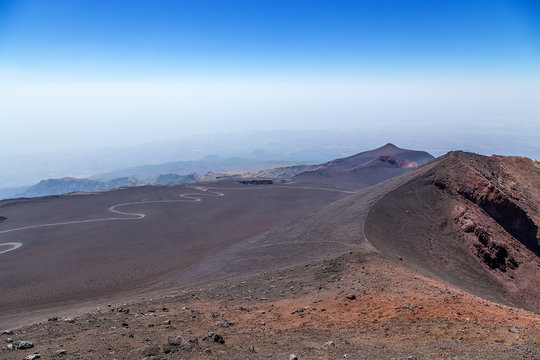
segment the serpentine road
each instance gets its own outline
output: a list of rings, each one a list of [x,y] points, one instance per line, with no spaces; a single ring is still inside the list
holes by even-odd
[[[132,217],[114,217],[83,220],[52,223],[27,226],[0,231],[0,235],[20,231],[39,228],[88,223],[108,221],[127,220],[139,220],[145,218],[146,214],[142,213],[129,212],[118,210],[118,208],[132,205],[160,203],[191,202],[199,202],[203,199],[196,196],[225,196],[220,192],[210,190],[210,188],[198,187],[191,187],[205,193],[186,193],[180,195],[180,199],[162,200],[154,200],[122,203],[114,205],[108,208],[109,212]],[[355,193],[355,191],[340,190],[328,188],[308,187],[271,186],[266,186],[258,188],[249,187],[243,188],[211,188],[217,190],[246,190],[276,188],[300,189],[315,190],[321,190],[332,191],[351,194]],[[20,248],[23,244],[20,242],[9,242],[7,243],[0,243],[0,254],[6,253]],[[2,250],[3,247],[9,248]]]

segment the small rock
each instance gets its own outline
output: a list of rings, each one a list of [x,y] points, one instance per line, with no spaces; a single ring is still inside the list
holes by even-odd
[[[333,341],[330,341],[326,342],[323,346],[323,348],[332,348],[336,346],[334,342]]]
[[[11,330],[6,330],[2,332],[2,335],[14,335],[13,331]]]
[[[402,307],[402,308],[412,310],[414,310],[415,306],[411,304],[404,304]]]
[[[12,343],[13,342],[13,338],[7,338],[6,341],[8,343]]]
[[[298,357],[296,355],[292,354],[289,355],[289,360],[298,360]]]
[[[173,346],[169,344],[165,344],[164,346],[163,344],[163,353],[168,354],[172,352],[173,350]]]
[[[181,345],[183,341],[182,337],[178,336],[174,337],[169,337],[168,340],[168,344],[173,346],[177,346]]]
[[[155,345],[148,345],[144,347],[142,353],[147,356],[155,356],[159,355],[159,350],[160,352],[159,346]]]
[[[41,357],[39,353],[34,353],[36,354],[32,354],[25,357],[25,360],[32,360],[39,359]]]
[[[356,298],[356,296],[354,294],[350,294],[345,297],[350,300],[355,300]]]
[[[14,350],[14,347],[12,343],[8,343],[10,344],[7,344],[6,348],[9,350]]]
[[[191,351],[195,348],[199,348],[198,343],[198,339],[196,338],[191,339],[188,341],[180,337],[170,337],[169,340],[169,344],[164,347],[164,353],[167,350],[170,350],[166,352],[174,352],[178,350]]]
[[[146,356],[155,356],[159,355],[159,346],[155,345],[147,345],[143,347],[135,349],[130,352],[132,354],[142,354]]]
[[[170,325],[171,324],[171,320],[166,320],[165,322],[164,320],[164,325]]]
[[[230,326],[233,326],[235,323],[228,320],[224,320],[226,321],[219,321],[215,323],[215,326],[224,327],[226,328]]]
[[[223,344],[225,342],[222,336],[213,332],[209,332],[208,334],[204,336],[202,340],[205,341],[210,341],[217,342]]]
[[[60,356],[68,354],[66,353],[68,352],[64,349],[61,349],[57,351],[56,350],[55,355]]]
[[[29,349],[34,347],[34,344],[32,342],[26,341],[19,341],[18,344],[18,349],[22,349],[21,350],[25,349]]]
[[[212,311],[211,314],[212,318],[220,317],[223,315],[218,311]]]
[[[298,313],[301,313],[305,311],[307,309],[305,308],[299,308],[295,310],[290,314]]]
[[[64,322],[70,323],[74,323],[75,321],[75,320],[71,318],[68,318],[64,319]]]
[[[256,350],[254,346],[252,345],[250,345],[249,350],[249,352],[254,353],[256,353]]]
[[[520,330],[514,326],[513,326],[509,328],[509,331],[513,333],[519,334],[520,332]]]

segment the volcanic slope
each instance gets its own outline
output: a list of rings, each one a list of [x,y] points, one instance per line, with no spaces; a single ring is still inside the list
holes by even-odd
[[[440,160],[426,165],[352,194],[341,194],[340,199],[303,215],[288,223],[233,242],[210,253],[177,273],[147,287],[143,296],[132,299],[121,297],[104,304],[94,303],[93,311],[84,315],[65,309],[50,309],[45,313],[49,320],[0,335],[0,342],[26,340],[34,342],[35,348],[15,351],[0,347],[0,358],[17,360],[38,351],[45,357],[63,347],[66,359],[158,359],[286,359],[292,352],[300,359],[387,359],[391,358],[444,359],[456,358],[495,359],[537,358],[540,354],[540,316],[525,310],[495,303],[470,294],[444,281],[438,281],[403,267],[421,263],[417,259],[404,257],[404,262],[378,251],[368,242],[363,229],[371,207],[406,184],[430,173],[440,174]],[[222,189],[228,183],[222,182],[219,190],[224,196],[207,198],[215,201],[210,208],[238,192],[254,199],[269,190],[276,191],[271,198],[261,197],[257,201],[269,201],[281,192],[284,197],[293,195],[299,189],[250,185],[240,188]],[[23,315],[4,324],[0,316],[0,331],[12,324],[19,326]],[[161,296],[154,297],[149,291],[162,288]],[[220,341],[213,341],[209,331],[220,336]],[[336,196],[332,192],[324,191],[327,196]],[[317,194],[308,193],[310,199]]]
[[[418,171],[413,178],[388,193],[375,203],[368,215],[365,227],[367,238],[382,254],[411,268],[459,287],[478,296],[504,303],[521,306],[534,311],[540,311],[540,253],[539,240],[540,208],[540,164],[534,160],[521,157],[492,156],[488,157],[462,152],[451,152]]]
[[[182,186],[137,187],[90,194],[77,194],[42,198],[13,200],[0,202],[0,209],[7,220],[2,222],[0,228],[0,244],[21,243],[21,247],[1,254],[0,269],[0,323],[8,321],[3,316],[13,315],[18,322],[29,309],[47,307],[70,302],[76,304],[102,296],[114,295],[138,288],[145,288],[151,283],[180,271],[200,258],[234,242],[285,224],[349,194],[334,190],[293,188],[285,186],[250,186],[231,181],[213,183],[219,190]],[[0,251],[9,250],[5,245]]]
[[[303,172],[293,177],[293,181],[300,183],[307,183],[320,186],[322,185],[336,187],[336,188],[359,189],[370,186],[430,162],[434,157],[427,152],[402,149],[389,143],[379,148],[361,153],[349,157],[337,159],[317,166],[312,170]]]
[[[356,246],[341,229],[342,239],[338,240],[320,236],[326,229],[311,231],[311,239],[303,235],[311,215],[325,206],[351,194],[351,191],[299,183],[290,183],[260,186],[240,184],[232,178],[186,186],[148,186],[103,192],[76,194],[30,199],[17,199],[0,202],[0,210],[7,219],[0,224],[0,242],[3,246],[0,268],[4,281],[0,282],[0,320],[6,323],[21,323],[30,309],[36,309],[36,318],[42,309],[70,304],[78,307],[85,301],[91,302],[97,299],[145,293],[150,289],[158,291],[169,286],[184,286],[197,280],[206,280],[233,274],[249,275],[269,266],[277,266],[296,261],[301,256],[308,261],[315,253],[340,254]],[[371,153],[378,154],[395,153],[395,147],[386,146]],[[333,228],[340,228],[340,218],[332,216]],[[290,234],[297,235],[297,240],[288,244]],[[249,268],[239,269],[234,264],[248,264]],[[326,220],[323,215],[317,222],[324,225]],[[293,228],[282,226],[295,223]]]

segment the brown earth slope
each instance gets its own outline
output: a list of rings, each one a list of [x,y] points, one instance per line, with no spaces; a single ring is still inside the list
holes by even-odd
[[[371,208],[366,224],[366,232],[369,239],[382,253],[394,259],[400,258],[409,266],[451,283],[477,295],[509,304],[517,304],[535,311],[540,311],[540,256],[539,246],[540,204],[540,168],[539,163],[527,158],[496,156],[488,157],[462,152],[452,152],[436,161],[412,179],[386,195]]]

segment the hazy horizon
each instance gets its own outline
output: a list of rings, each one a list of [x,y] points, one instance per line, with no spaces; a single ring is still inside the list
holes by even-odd
[[[206,134],[280,130],[289,131],[313,130],[354,132],[380,139],[380,143],[401,141],[429,150],[436,145],[439,151],[458,149],[538,157],[540,123],[540,5],[533,1],[410,1],[342,1],[182,1],[19,1],[0,1],[0,118],[2,122],[2,156],[112,147],[121,147]],[[434,138],[430,141],[417,141],[423,137]],[[388,133],[386,141],[379,136]]]

